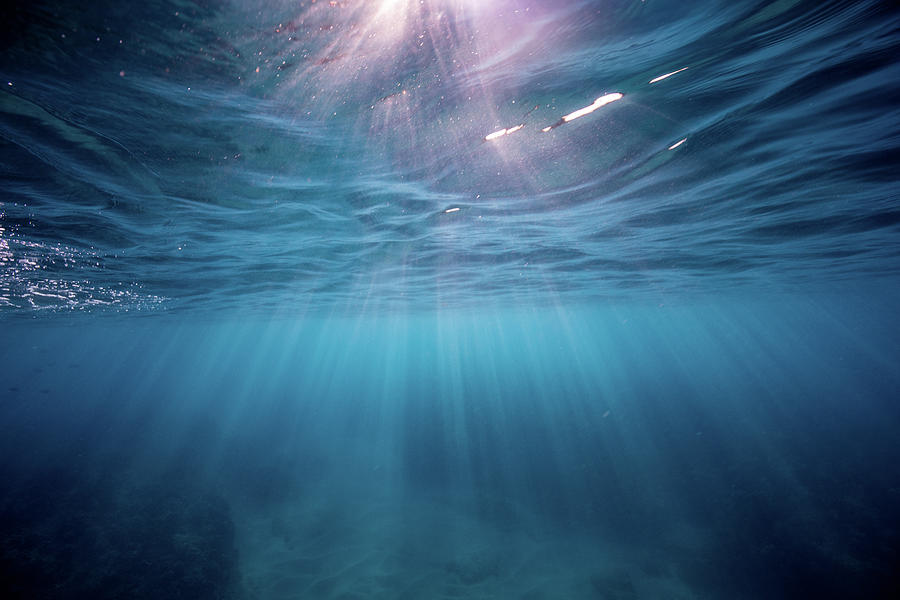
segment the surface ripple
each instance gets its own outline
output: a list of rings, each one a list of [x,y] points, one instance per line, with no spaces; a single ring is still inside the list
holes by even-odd
[[[105,1],[79,11],[34,2],[7,19],[2,41],[0,111],[0,312],[29,314],[36,310],[220,310],[231,306],[260,311],[426,309],[457,306],[664,298],[723,290],[816,289],[900,275],[900,197],[896,166],[900,157],[900,87],[898,10],[883,2],[709,2],[689,8],[674,2],[548,2],[536,7],[512,0],[489,4],[438,1],[313,4],[150,2],[127,12]],[[613,92],[623,97],[601,105],[594,101]]]

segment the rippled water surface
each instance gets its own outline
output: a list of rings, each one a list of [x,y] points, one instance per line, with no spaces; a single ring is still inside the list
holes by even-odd
[[[722,290],[817,289],[898,276],[900,201],[897,182],[900,76],[896,8],[888,2],[542,2],[506,1],[249,2],[35,3],[6,10],[0,62],[0,174],[0,302],[5,313],[46,309],[222,309],[293,312],[322,308],[353,311],[646,298],[653,300]]]

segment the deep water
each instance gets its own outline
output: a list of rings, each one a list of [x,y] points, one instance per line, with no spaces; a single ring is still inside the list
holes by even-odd
[[[4,598],[341,599],[874,599],[900,597],[900,176],[900,12],[891,2],[720,2],[460,0],[170,1],[131,3],[36,2],[0,8],[0,596]]]

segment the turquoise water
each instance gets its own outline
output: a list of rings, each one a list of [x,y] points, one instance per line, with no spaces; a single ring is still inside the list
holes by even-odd
[[[900,592],[900,442],[900,324],[900,198],[897,185],[900,13],[887,2],[544,2],[504,1],[236,2],[39,3],[0,11],[0,428],[0,592],[11,598],[361,599],[366,598],[656,599],[889,598]]]

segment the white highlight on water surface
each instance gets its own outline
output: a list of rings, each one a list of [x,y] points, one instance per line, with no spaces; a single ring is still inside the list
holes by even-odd
[[[563,116],[559,121],[542,129],[542,132],[546,132],[552,129],[588,114],[596,110],[601,107],[618,100],[625,96],[621,93],[616,92],[607,94],[598,98],[590,105]]]
[[[617,92],[608,94],[596,99],[592,104],[562,117],[563,122],[568,122],[590,113],[599,108],[605,105],[622,98],[623,94]]]
[[[649,85],[663,80],[676,74],[688,69],[690,67],[684,67],[678,70],[659,76],[654,78],[649,81]]]
[[[459,207],[455,207],[446,210],[444,211],[446,215],[447,214],[459,211],[460,209]]]
[[[672,150],[677,148],[685,142],[687,138],[683,138],[683,139],[668,147],[668,150]]]
[[[489,141],[515,132],[523,128],[525,124],[520,124],[513,127],[498,130],[484,137],[484,141]]]

